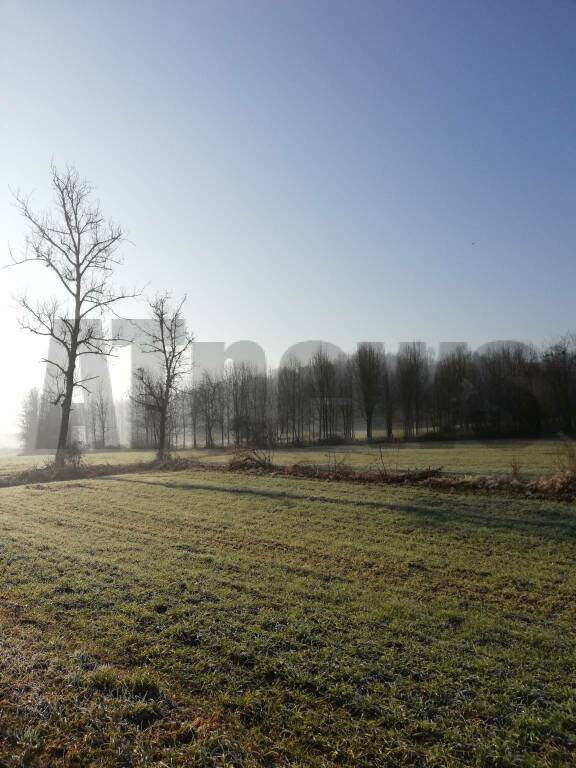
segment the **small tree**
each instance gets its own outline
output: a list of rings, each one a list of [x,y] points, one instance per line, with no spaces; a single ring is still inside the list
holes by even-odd
[[[152,321],[152,330],[143,330],[144,338],[142,345],[142,352],[153,355],[157,364],[156,369],[140,368],[135,374],[137,385],[137,392],[134,398],[136,403],[158,415],[157,459],[162,459],[169,455],[169,437],[168,422],[174,394],[182,378],[189,369],[190,365],[186,355],[194,338],[186,332],[182,310],[186,297],[174,309],[171,305],[169,293],[165,293],[157,296],[149,302]]]
[[[53,402],[62,408],[55,461],[56,468],[62,468],[65,462],[74,389],[86,388],[87,379],[82,379],[77,370],[79,359],[86,354],[110,355],[117,339],[102,332],[99,319],[104,311],[122,299],[135,296],[136,292],[115,289],[110,283],[114,268],[120,261],[116,254],[123,237],[120,225],[104,220],[98,203],[92,201],[93,188],[73,167],[60,172],[52,163],[50,170],[51,183],[55,199],[53,212],[36,213],[30,206],[28,198],[15,194],[17,207],[30,228],[23,257],[13,259],[14,264],[33,262],[41,264],[56,276],[64,297],[32,301],[25,296],[19,299],[23,314],[21,326],[37,335],[50,338],[57,353],[42,362],[49,364],[56,387]]]

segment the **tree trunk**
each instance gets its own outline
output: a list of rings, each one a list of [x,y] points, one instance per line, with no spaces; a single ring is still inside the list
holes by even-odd
[[[166,424],[167,410],[164,406],[160,412],[159,434],[158,441],[157,458],[160,460],[166,457]]]
[[[69,423],[71,410],[73,386],[67,384],[65,397],[62,403],[62,412],[57,449],[55,459],[55,465],[56,469],[61,469],[64,467],[68,442]]]
[[[387,438],[388,442],[391,442],[393,438],[393,414],[391,409],[387,409],[386,420],[386,424]]]
[[[368,412],[366,415],[366,426],[367,440],[370,441],[372,440],[372,426],[373,416],[372,412]]]
[[[66,386],[61,408],[62,412],[58,441],[55,459],[55,467],[58,471],[64,467],[68,442],[69,423],[74,389],[74,378],[77,355],[77,347],[80,324],[78,317],[79,311],[77,307],[76,315],[70,347],[68,361],[68,366],[66,374]]]

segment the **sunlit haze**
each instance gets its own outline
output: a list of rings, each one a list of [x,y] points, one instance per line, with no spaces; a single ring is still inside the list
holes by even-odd
[[[185,311],[190,331],[201,341],[255,340],[274,366],[289,345],[308,339],[325,339],[351,352],[359,340],[383,341],[390,350],[404,340],[422,340],[433,347],[443,340],[463,340],[473,347],[497,338],[543,343],[576,328],[573,315],[576,178],[576,101],[574,97],[576,4],[572,2],[327,2],[246,2],[92,3],[0,2],[1,114],[0,173],[0,262],[9,263],[9,246],[19,254],[27,229],[14,207],[11,192],[33,193],[32,202],[40,209],[50,204],[49,163],[72,164],[95,186],[105,216],[121,222],[127,236],[117,283],[189,295]],[[33,296],[58,293],[58,285],[40,266],[29,264],[0,272],[0,320],[5,363],[0,384],[0,445],[13,442],[21,399],[29,387],[41,383],[47,345],[19,329],[14,295],[26,290]],[[143,317],[145,304],[133,301],[117,308],[126,317]]]

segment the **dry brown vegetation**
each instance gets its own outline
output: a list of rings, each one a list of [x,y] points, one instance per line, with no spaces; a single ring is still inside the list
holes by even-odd
[[[139,472],[159,471],[172,472],[190,470],[228,471],[326,481],[389,485],[409,485],[443,491],[502,492],[568,502],[576,500],[576,463],[566,454],[559,455],[557,471],[532,479],[522,477],[519,465],[513,465],[508,473],[486,475],[480,474],[460,474],[443,471],[443,467],[433,467],[399,470],[379,460],[373,468],[366,470],[357,470],[346,463],[345,459],[329,453],[326,464],[296,463],[285,465],[274,464],[272,453],[264,450],[244,450],[234,454],[226,464],[218,462],[204,462],[197,459],[177,456],[131,464],[70,464],[59,470],[53,464],[27,469],[19,473],[0,479],[0,487],[41,484],[64,480],[88,479],[106,476]]]

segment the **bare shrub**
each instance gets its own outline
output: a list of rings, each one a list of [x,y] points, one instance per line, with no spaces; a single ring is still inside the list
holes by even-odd
[[[398,473],[399,457],[399,447],[397,446],[385,449],[381,444],[379,447],[379,452],[375,464],[371,470],[377,474],[384,482],[390,475]]]
[[[560,472],[568,470],[569,471],[576,472],[576,442],[569,440],[563,440],[556,450],[555,461],[557,468]]]
[[[77,441],[71,442],[66,451],[65,458],[65,464],[77,469],[82,466],[84,459],[84,451],[81,444]]]
[[[237,470],[270,470],[274,468],[273,456],[273,452],[271,448],[251,448],[237,451],[230,460],[228,465],[230,469]]]
[[[195,458],[176,456],[165,456],[160,459],[156,458],[153,463],[154,469],[171,472],[182,471],[199,467],[201,463]]]
[[[326,455],[327,459],[327,472],[334,477],[339,478],[349,477],[353,473],[353,469],[347,462],[347,454],[340,455],[333,451],[329,451]]]

